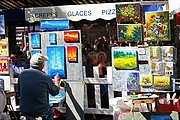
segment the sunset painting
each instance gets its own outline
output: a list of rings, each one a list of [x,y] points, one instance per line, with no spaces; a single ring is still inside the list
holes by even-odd
[[[79,32],[77,31],[64,31],[64,41],[66,42],[70,42],[74,43],[75,41],[75,43],[79,42]]]
[[[71,62],[77,62],[78,61],[77,58],[77,47],[75,46],[67,46],[67,51],[68,61]]]

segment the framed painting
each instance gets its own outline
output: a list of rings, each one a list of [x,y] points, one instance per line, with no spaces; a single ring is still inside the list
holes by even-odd
[[[142,40],[142,28],[141,24],[118,24],[117,26],[118,42],[126,42],[124,41],[133,42],[141,42]]]
[[[78,49],[76,46],[67,46],[67,54],[68,62],[73,62],[77,63],[78,61],[78,51],[77,53]]]
[[[169,27],[170,23],[169,16],[169,11],[158,11],[154,12],[145,12],[145,16],[146,30],[146,36],[147,40],[153,40],[157,41],[155,40],[162,41],[170,41],[170,25]]]
[[[46,19],[40,21],[40,29],[43,30],[48,30],[46,31],[52,30],[50,31],[55,30],[65,30],[69,29],[69,20],[67,19],[49,19],[45,20]]]
[[[165,73],[165,68],[163,67],[165,67],[163,63],[161,62],[151,62],[151,73],[154,75],[164,75]]]
[[[39,50],[31,50],[31,55],[33,55],[37,53],[41,53],[41,51]]]
[[[149,47],[150,51],[149,49],[150,55],[150,60],[154,62],[158,61],[162,61],[161,60],[162,53],[161,48],[160,46],[151,46]]]
[[[127,89],[130,90],[138,90],[139,86],[139,72],[127,72]]]
[[[135,3],[133,4],[116,4],[116,20],[118,24],[127,23],[134,23],[132,24],[137,23],[141,23],[141,11],[140,7],[141,8],[139,3]]]
[[[57,37],[56,33],[49,33],[49,44],[52,45],[57,45]]]
[[[140,85],[143,86],[152,86],[153,82],[152,75],[140,75]]]
[[[113,52],[113,63],[115,68],[118,69],[137,69],[137,50],[132,48],[133,49],[129,48],[127,49],[117,48],[119,49],[114,49]]]
[[[64,31],[64,40],[65,42],[74,43],[78,43],[79,41],[79,32],[77,31]]]
[[[174,58],[174,47],[172,46],[162,46],[162,60],[166,62],[173,62]]]
[[[170,78],[171,80],[170,76],[154,76],[154,88],[160,90],[166,90],[170,88]]]
[[[151,120],[172,120],[172,119],[170,115],[152,115],[151,118]]]
[[[164,62],[163,64],[165,68],[165,75],[169,76],[173,75],[174,68],[173,67],[173,62]]]
[[[31,47],[34,49],[41,49],[41,34],[39,33],[31,33]]]
[[[0,42],[0,56],[9,56],[9,46],[8,48],[9,44],[8,46],[8,40],[6,39],[1,39]]]
[[[47,63],[48,75],[53,78],[54,78],[55,75],[58,74],[62,77],[60,78],[65,78],[67,77],[66,72],[66,65],[65,50],[64,46],[46,46],[47,55],[49,59]]]
[[[0,57],[0,74],[9,74],[9,68],[8,65],[9,67],[9,62],[8,57]]]
[[[4,15],[0,15],[0,35],[4,35],[5,33],[5,22]]]

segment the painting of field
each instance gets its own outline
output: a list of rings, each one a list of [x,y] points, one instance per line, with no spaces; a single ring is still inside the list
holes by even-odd
[[[136,49],[114,49],[113,53],[113,57],[114,67],[118,69],[136,69],[137,67],[137,53]]]
[[[170,76],[154,76],[154,86],[157,90],[158,89],[162,90],[170,88]]]

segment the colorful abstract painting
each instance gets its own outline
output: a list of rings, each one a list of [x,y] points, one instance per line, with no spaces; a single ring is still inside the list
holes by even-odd
[[[152,75],[140,75],[140,85],[143,86],[152,86],[153,80],[152,79]]]
[[[136,4],[117,4],[116,7],[116,19],[118,24],[125,23],[141,23],[141,15],[140,4],[138,3],[134,3]]]
[[[56,33],[49,33],[49,44],[52,45],[57,45],[57,38]]]
[[[35,49],[41,49],[41,35],[38,33],[31,33],[31,47]]]
[[[162,60],[168,62],[173,62],[174,56],[174,47],[172,46],[162,46]]]
[[[1,39],[0,42],[0,56],[9,56],[9,46],[8,48],[9,44],[8,46],[8,40],[6,39]]]
[[[161,61],[162,51],[161,52],[161,47],[159,46],[151,46],[149,47],[150,51],[149,49],[150,55],[150,60],[153,61]]]
[[[169,27],[170,29],[169,23],[170,25],[169,18],[169,11],[158,11],[156,12],[146,12],[145,14],[146,30],[146,34],[147,40],[157,40],[170,41],[170,31]]]
[[[127,72],[127,86],[128,90],[138,90],[139,84],[139,73],[137,72]]]
[[[118,24],[117,28],[118,30],[117,29],[118,35],[118,42],[126,42],[124,41],[133,42],[138,42],[142,41],[142,28],[141,24]]]
[[[48,59],[49,59],[47,63],[48,73],[49,76],[53,77],[57,74],[58,74],[62,77],[60,78],[64,78],[68,77],[66,75],[66,64],[65,59],[66,61],[65,54],[65,50],[64,46],[46,46],[47,53]]]
[[[137,53],[136,49],[129,49],[131,48],[127,49],[122,49],[118,48],[120,49],[114,49],[113,53],[113,57],[114,67],[118,69],[136,69],[137,67]]]
[[[3,57],[1,58],[0,59],[0,74],[9,74],[9,67],[7,66],[9,66],[8,62],[9,64],[8,59],[9,58]]]
[[[170,76],[154,76],[154,88],[161,90],[168,89],[170,88]]]
[[[71,62],[78,62],[77,48],[76,46],[67,46],[67,51],[68,61]]]
[[[164,75],[165,73],[165,67],[163,63],[161,62],[152,62],[151,65],[151,73],[154,75]]]
[[[79,42],[79,32],[77,31],[64,31],[64,41],[66,42],[70,42],[75,43]]]
[[[173,70],[174,70],[173,66],[173,62],[165,62],[163,63],[165,67],[165,75],[169,75],[169,76],[173,75]]]

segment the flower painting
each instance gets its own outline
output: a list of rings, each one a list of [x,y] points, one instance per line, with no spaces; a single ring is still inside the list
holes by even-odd
[[[128,72],[127,75],[127,86],[128,90],[137,90],[139,85],[139,73],[137,72]]]
[[[152,86],[152,75],[140,75],[140,85],[143,86]]]
[[[170,39],[170,32],[169,27],[170,29],[169,23],[170,25],[169,18],[169,11],[160,11],[156,12],[146,12],[145,14],[146,30],[146,34],[147,40],[158,40],[169,41]]]
[[[60,78],[64,78],[68,77],[66,75],[66,64],[65,59],[66,61],[65,55],[65,51],[64,46],[46,46],[47,54],[49,60],[48,61],[48,66],[47,64],[48,70],[48,75],[53,78],[54,78],[55,75],[58,74],[62,77]]]
[[[142,28],[141,24],[118,24],[117,30],[118,34],[118,41],[121,42],[126,42],[124,41],[133,42],[138,42],[142,41]]]
[[[170,76],[154,76],[154,87],[157,89],[164,90],[165,89],[169,89],[170,87]]]
[[[136,49],[114,49],[113,53],[113,57],[114,67],[117,69],[136,69],[137,67],[137,53]]]
[[[116,19],[118,24],[125,23],[140,23],[141,21],[140,4],[138,3],[134,3],[136,4],[117,4],[116,7]]]

